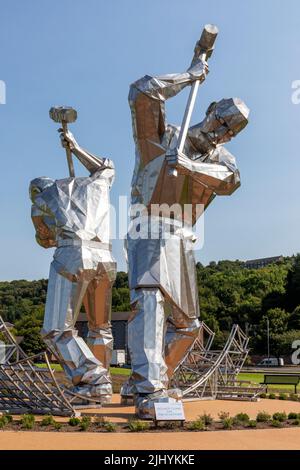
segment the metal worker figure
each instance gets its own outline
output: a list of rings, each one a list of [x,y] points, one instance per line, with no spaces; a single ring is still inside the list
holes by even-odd
[[[132,220],[127,239],[127,246],[132,312],[128,327],[128,337],[132,368],[132,376],[122,390],[122,396],[134,393],[137,414],[143,418],[151,418],[154,414],[154,403],[158,401],[170,401],[167,391],[169,381],[174,371],[192,346],[199,330],[199,315],[198,296],[193,248],[194,236],[192,228],[200,214],[197,210],[197,203],[207,207],[216,195],[230,195],[240,186],[240,179],[234,156],[222,145],[235,136],[246,126],[249,111],[246,105],[238,98],[223,99],[210,105],[203,120],[199,124],[189,127],[189,121],[198,86],[205,80],[208,70],[205,59],[210,56],[218,28],[207,24],[196,46],[193,61],[187,72],[154,77],[146,75],[130,86],[129,100],[132,116],[133,132],[136,148],[136,160],[132,183],[131,201],[132,205]],[[182,128],[168,124],[165,115],[165,101],[174,96],[191,84],[191,90]],[[184,211],[184,205],[190,205],[191,210]]]
[[[114,179],[114,165],[110,159],[96,157],[80,147],[67,127],[67,123],[76,120],[76,111],[67,107],[58,107],[50,109],[50,117],[63,125],[60,131],[62,144],[67,153],[70,177],[56,180],[44,177],[34,179],[30,185],[30,195],[32,202],[32,220],[36,230],[36,240],[44,248],[56,247],[50,270],[44,321],[42,333],[45,342],[57,356],[67,376],[73,383],[73,392],[82,397],[95,399],[100,402],[109,402],[112,394],[111,378],[108,371],[113,345],[110,319],[111,315],[111,294],[116,272],[116,266],[111,251],[110,239],[109,192]],[[87,344],[78,335],[74,326],[82,305],[84,304],[88,320],[88,329]],[[75,177],[72,159],[73,153],[90,173],[89,177]]]

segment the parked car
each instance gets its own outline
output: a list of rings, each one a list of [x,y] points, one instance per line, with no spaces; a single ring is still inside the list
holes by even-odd
[[[257,366],[264,367],[273,367],[284,366],[284,362],[283,358],[263,358],[257,365]]]

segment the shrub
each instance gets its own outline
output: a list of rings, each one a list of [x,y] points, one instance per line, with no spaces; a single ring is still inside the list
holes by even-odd
[[[291,411],[288,415],[288,419],[290,420],[294,419],[298,419],[298,413],[292,412]]]
[[[259,422],[267,422],[271,420],[271,415],[268,413],[264,411],[262,411],[258,413],[256,417],[256,421]]]
[[[262,399],[267,398],[267,394],[264,392],[260,394],[260,398],[264,398]]]
[[[54,429],[58,431],[59,430],[62,428],[62,423],[58,422],[54,422],[53,427],[54,425]]]
[[[227,418],[229,418],[230,415],[229,412],[220,411],[218,415],[220,420],[222,421]]]
[[[117,428],[116,424],[111,422],[105,422],[103,428],[104,426],[104,429],[108,432],[116,432]]]
[[[205,430],[205,424],[204,420],[200,417],[199,418],[193,421],[188,424],[188,429],[194,431],[201,431]]]
[[[9,424],[9,420],[8,420],[6,415],[2,415],[1,417],[0,415],[0,429],[2,429]]]
[[[78,426],[80,423],[80,419],[76,417],[71,417],[68,422],[69,425],[73,427]]]
[[[247,424],[247,427],[252,428],[256,428],[257,426],[257,421],[255,420],[249,420]]]
[[[292,423],[293,425],[298,426],[300,425],[300,419],[299,418],[295,419]]]
[[[286,393],[280,393],[278,398],[280,399],[278,400],[287,400],[287,396]]]
[[[204,413],[198,417],[198,419],[203,421],[206,426],[211,424],[213,423],[213,419],[211,415],[206,413]]]
[[[90,427],[91,423],[91,417],[89,416],[83,416],[80,422],[79,426],[82,431],[85,431]]]
[[[7,414],[2,415],[5,416],[6,419],[8,423],[11,423],[13,420],[13,416],[7,413]]]
[[[240,424],[247,424],[249,422],[250,418],[248,414],[244,413],[238,413],[234,418],[235,423]]]
[[[273,419],[271,423],[272,428],[273,427],[278,427],[276,428],[282,427],[282,422],[281,422],[277,420]]]
[[[290,393],[289,395],[289,399],[293,401],[298,401],[298,395],[294,393]]]
[[[276,395],[274,393],[270,393],[268,397],[270,399],[276,399]]]
[[[41,426],[50,426],[55,424],[55,421],[52,415],[48,415],[44,417],[41,422]]]
[[[222,420],[223,429],[232,429],[234,424],[234,422],[233,418],[229,417],[227,417]]]
[[[133,432],[140,432],[149,430],[150,426],[151,425],[147,422],[139,420],[133,419],[131,420],[129,420],[128,425],[130,431]]]
[[[274,413],[272,418],[276,421],[283,422],[287,419],[287,416],[285,412],[278,412]]]
[[[94,419],[94,424],[99,427],[104,427],[106,423],[106,421],[104,417],[102,416],[96,416]]]
[[[30,414],[24,414],[21,419],[21,422],[22,428],[27,429],[31,429],[33,428],[35,423],[35,419],[34,415]]]

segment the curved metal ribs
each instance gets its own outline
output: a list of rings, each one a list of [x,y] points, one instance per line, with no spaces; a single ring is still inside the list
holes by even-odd
[[[249,339],[243,332],[238,325],[233,325],[232,329],[223,350],[211,350],[211,346],[214,338],[214,333],[202,322],[199,336],[195,342],[192,350],[188,353],[183,361],[176,370],[172,381],[172,385],[182,390],[184,399],[194,399],[209,398],[214,399],[218,398],[227,399],[254,399],[261,389],[249,386],[237,380],[237,376],[243,365],[248,355],[248,345]]]
[[[42,355],[28,357],[13,337],[0,315],[0,412],[8,412],[14,414],[30,413],[41,414],[48,414],[69,416],[78,414],[63,390],[56,381],[48,360],[47,354],[43,352],[43,361],[46,365],[45,369],[36,367],[33,361]]]

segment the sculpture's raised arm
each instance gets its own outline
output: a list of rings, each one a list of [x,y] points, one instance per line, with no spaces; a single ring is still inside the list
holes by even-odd
[[[61,132],[61,141],[64,148],[68,147],[71,151],[85,167],[90,173],[92,175],[98,171],[106,168],[115,169],[112,161],[106,158],[96,156],[90,153],[81,147],[77,142],[72,133],[68,130],[67,132]]]

